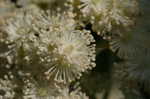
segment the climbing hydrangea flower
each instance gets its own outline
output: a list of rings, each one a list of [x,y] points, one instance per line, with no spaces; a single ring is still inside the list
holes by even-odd
[[[64,16],[56,15],[57,16],[52,16],[48,13],[41,12],[37,13],[29,13],[32,11],[24,13],[17,15],[16,18],[12,18],[14,19],[8,21],[8,25],[6,26],[5,30],[8,35],[8,40],[6,41],[14,43],[13,49],[9,50],[14,50],[16,56],[21,55],[22,59],[27,61],[23,64],[27,63],[30,66],[36,66],[37,69],[39,65],[40,66],[42,66],[45,71],[44,73],[49,81],[49,79],[53,79],[56,81],[65,83],[70,82],[75,79],[80,77],[82,72],[87,71],[85,70],[90,69],[95,66],[95,44],[93,44],[94,40],[92,35],[91,35],[89,31],[83,30],[77,30],[75,29],[74,20],[68,16],[64,14]],[[23,63],[20,57],[16,58],[16,64]],[[35,61],[38,59],[37,63]]]
[[[83,13],[84,19],[90,20],[90,21],[93,25],[93,29],[98,32],[98,34],[104,35],[107,32],[111,32],[113,30],[124,27],[127,28],[132,25],[133,25],[134,21],[133,22],[134,17],[133,16],[137,15],[138,11],[138,5],[136,0],[125,0],[127,1],[121,0],[81,0],[82,3],[83,1],[83,5],[81,5],[81,12]]]

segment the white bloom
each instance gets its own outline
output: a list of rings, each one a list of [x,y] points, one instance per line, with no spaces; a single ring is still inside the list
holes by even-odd
[[[8,41],[14,43],[14,48],[12,49],[16,54],[16,56],[21,55],[23,56],[17,58],[15,62],[23,64],[22,63],[21,57],[25,59],[29,64],[27,65],[38,68],[38,66],[43,66],[43,69],[47,69],[48,70],[44,72],[47,77],[47,79],[51,79],[54,78],[54,80],[65,83],[70,82],[75,79],[80,77],[82,72],[83,72],[94,67],[95,65],[94,60],[95,62],[95,44],[93,44],[94,40],[92,35],[91,35],[89,31],[83,30],[77,30],[75,29],[74,20],[66,15],[62,16],[58,15],[59,16],[51,16],[47,13],[48,14],[40,12],[35,13],[23,12],[23,14],[19,14],[13,19],[8,21],[8,24],[6,28],[5,26],[6,33],[8,33]],[[38,60],[38,62],[34,62]]]
[[[81,72],[83,72],[89,68],[91,68],[95,65],[93,61],[95,60],[95,54],[94,56],[95,50],[95,45],[91,44],[94,40],[92,36],[89,31],[87,31],[75,30],[75,28],[73,20],[68,18],[69,19],[58,16],[49,17],[43,16],[42,21],[38,21],[43,25],[40,25],[42,33],[40,34],[41,40],[42,41],[44,46],[39,49],[48,51],[49,56],[51,60],[50,62],[51,64],[47,67],[51,68],[46,72],[44,73],[46,74],[48,78],[54,76],[54,78],[56,81],[65,82],[71,81],[75,79],[76,78],[81,76]],[[48,28],[48,31],[47,31],[43,28]],[[47,49],[42,49],[44,48],[49,48]]]
[[[139,54],[135,57],[130,58],[128,62],[127,60],[126,66],[128,66],[128,70],[129,78],[140,81],[141,82],[147,82],[149,85],[150,81],[149,79],[150,75],[150,62],[149,58],[150,60],[150,55],[149,54],[145,54],[141,53],[143,54]]]
[[[117,53],[117,54],[120,58],[127,59],[131,57],[136,57],[137,53],[139,53],[143,52],[145,47],[143,46],[145,46],[143,42],[144,42],[144,39],[142,38],[146,38],[142,35],[140,35],[142,34],[137,32],[139,31],[134,30],[136,31],[132,30],[134,31],[122,32],[121,34],[117,34],[111,37],[113,38],[110,40],[110,47],[113,51]]]
[[[119,29],[123,27],[127,28],[128,26],[133,25],[134,21],[133,22],[134,17],[133,16],[137,15],[138,11],[138,5],[136,0],[81,0],[82,3],[83,1],[83,9],[81,9],[81,11],[83,14],[84,18],[89,18],[89,19],[93,25],[93,27],[92,28],[100,34],[103,35],[107,32],[111,32],[111,31],[119,28]]]
[[[4,28],[3,30],[7,33],[8,37],[8,41],[10,42],[14,42],[21,37],[26,35],[29,34],[31,27],[29,26],[33,23],[31,22],[34,21],[33,16],[34,14],[36,17],[36,13],[39,13],[40,12],[38,8],[35,6],[27,6],[29,7],[19,11],[18,9],[18,13],[17,15],[12,17],[7,20],[6,25],[2,28]],[[27,13],[29,14],[26,14]]]
[[[130,57],[123,62],[117,63],[115,63],[115,68],[119,70],[115,71],[115,75],[114,76],[119,80],[122,82],[122,81],[126,81],[131,80],[140,82],[150,84],[150,79],[149,81],[150,73],[150,63],[149,58],[150,60],[150,54],[148,53],[137,53],[135,57]]]

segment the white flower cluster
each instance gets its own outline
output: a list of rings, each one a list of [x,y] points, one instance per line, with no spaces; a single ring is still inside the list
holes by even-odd
[[[141,34],[134,31],[129,31],[127,32],[126,32],[119,34],[114,35],[110,41],[110,49],[115,52],[116,52],[119,57],[125,59],[127,59],[131,57],[134,57],[138,54],[136,53],[140,53],[143,49],[144,51],[144,46],[141,44],[143,43]]]
[[[23,62],[20,58],[21,57],[25,60],[26,60],[27,64],[34,63],[32,62],[36,60],[37,56],[39,60],[40,61],[31,65],[38,65],[38,63],[42,63],[41,66],[46,69],[45,74],[48,80],[49,79],[54,78],[54,80],[65,83],[70,82],[75,79],[80,77],[82,72],[83,72],[94,67],[95,65],[94,60],[95,62],[95,45],[93,44],[94,40],[92,36],[89,31],[83,30],[76,30],[75,28],[74,21],[70,18],[66,16],[64,17],[60,17],[59,15],[55,16],[51,16],[42,12],[36,13],[36,10],[35,13],[29,12],[23,12],[20,14],[9,20],[8,23],[4,29],[8,36],[6,41],[9,45],[9,43],[13,43],[13,48],[9,50],[13,50],[16,57],[15,61],[18,65]]]
[[[148,79],[150,75],[150,71],[149,73],[150,68],[150,64],[149,59],[150,55],[148,54],[141,54],[143,55],[139,54],[137,56],[129,59],[130,60],[126,62],[126,66],[128,66],[128,70],[129,76],[130,78],[135,79],[141,81],[146,81],[149,85],[150,81],[149,79]]]
[[[115,74],[119,73],[123,75],[127,73],[131,78],[138,79],[141,81],[147,80],[150,75],[149,70],[149,52],[150,48],[149,39],[149,20],[149,8],[146,8],[148,0],[139,1],[137,0],[0,0],[0,99],[90,99],[80,90],[76,90],[72,85],[76,84],[78,80],[81,83],[83,79],[79,80],[83,74],[92,69],[96,66],[96,62],[99,65],[103,64],[112,55],[113,59],[107,64],[105,66],[111,65],[115,61],[123,62],[124,66],[117,69],[118,64],[114,67],[111,70],[112,75],[110,77],[110,69],[108,72],[109,77],[107,81],[114,82]],[[120,99],[124,97],[118,87],[113,87],[109,82],[110,86],[106,89],[110,88],[107,94],[107,90],[103,90],[101,94],[99,94],[99,98],[104,97],[107,95],[107,98],[113,98]],[[99,74],[104,70],[95,70],[89,73],[98,75],[94,80],[100,77]],[[88,92],[90,96],[94,96],[92,91],[95,90],[90,87],[84,90]],[[107,52],[101,50],[110,49],[114,54]],[[88,84],[81,84],[82,87],[87,86]],[[95,59],[102,59],[102,61],[95,61]],[[123,73],[120,69],[125,68]],[[115,53],[118,58],[114,57]],[[8,74],[9,77],[4,77]],[[119,95],[116,97],[115,93]],[[98,57],[95,57],[97,53]],[[99,69],[105,69],[103,67]],[[116,70],[116,72],[112,72]],[[120,79],[121,75],[119,75]],[[90,78],[88,77],[84,79]]]
[[[30,5],[18,10],[16,15],[6,20],[5,24],[2,25],[0,32],[0,46],[7,49],[6,51],[0,50],[0,58],[7,61],[6,62],[0,61],[0,68],[4,68],[5,72],[11,71],[10,68],[13,68],[12,72],[15,71],[14,75],[16,80],[19,76],[20,77],[22,85],[19,85],[24,95],[23,98],[26,99],[57,99],[55,98],[62,99],[60,98],[69,99],[73,99],[77,98],[81,99],[86,98],[85,94],[78,93],[80,94],[72,93],[70,95],[69,91],[62,92],[64,95],[57,97],[51,93],[58,94],[54,92],[60,89],[50,84],[53,82],[59,83],[67,85],[74,80],[81,77],[82,73],[86,71],[95,67],[95,41],[93,37],[89,31],[76,29],[76,25],[74,20],[72,14],[68,12],[62,13],[61,14],[51,13],[51,11],[46,12],[41,10],[36,6]],[[12,82],[10,83],[2,83],[0,87],[1,88],[0,93],[5,95],[0,97],[1,98],[6,97],[11,99],[16,98],[17,95],[21,95],[19,93],[15,93],[15,91],[9,95],[9,94],[12,89]],[[26,81],[26,77],[32,78],[38,83],[34,84],[33,82],[29,83],[23,82],[21,80],[25,80]],[[44,80],[50,83],[45,85],[40,82]],[[6,91],[6,94],[2,91],[2,90]],[[6,84],[7,88],[4,84]],[[10,92],[9,90],[10,87]],[[18,96],[21,97],[23,96]]]
[[[128,28],[130,26],[134,24],[134,16],[139,12],[138,9],[138,4],[136,0],[79,0],[84,3],[80,6],[81,8],[81,12],[83,13],[84,19],[90,20],[93,26],[92,28],[99,34],[104,35],[105,33],[114,31],[116,29],[124,28]]]

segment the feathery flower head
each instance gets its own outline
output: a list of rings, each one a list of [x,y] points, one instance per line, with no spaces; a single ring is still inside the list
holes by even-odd
[[[54,80],[65,83],[70,82],[75,79],[81,76],[81,73],[88,69],[90,69],[95,66],[95,44],[93,44],[94,40],[93,36],[91,35],[89,31],[83,30],[77,30],[75,29],[74,20],[68,16],[64,14],[64,16],[57,15],[52,17],[49,13],[45,13],[41,11],[37,12],[31,13],[32,11],[20,14],[18,14],[15,19],[14,17],[13,19],[8,21],[8,25],[5,28],[5,30],[8,35],[8,40],[6,41],[14,43],[13,49],[9,50],[14,50],[17,55],[23,54],[24,58],[29,64],[32,63],[32,66],[44,66],[42,67],[48,70],[44,72],[48,80],[54,78]],[[37,62],[32,62],[38,58],[40,60]],[[16,59],[16,61],[20,61],[20,57]],[[35,63],[41,63],[41,65],[37,64]],[[23,62],[19,62],[17,63],[21,63]]]
[[[150,75],[150,63],[149,58],[150,60],[150,55],[148,54],[138,54],[138,56],[136,57],[130,58],[130,59],[127,63],[126,65],[128,66],[129,77],[132,79],[141,81],[144,82],[142,81],[147,82],[148,82],[149,85],[150,81],[149,79]]]
[[[17,42],[17,40],[21,37],[23,37],[28,34],[28,35],[31,34],[29,30],[31,29],[30,26],[32,24],[33,20],[33,16],[36,16],[36,13],[38,13],[41,11],[35,6],[28,6],[28,8],[25,8],[25,11],[24,9],[17,12],[19,13],[17,15],[12,17],[8,19],[5,25],[4,27],[3,25],[4,30],[3,28],[4,32],[6,32],[8,40],[7,38],[7,40],[12,43],[13,42]],[[29,14],[26,14],[27,13]]]
[[[133,57],[137,55],[137,53],[141,53],[144,49],[143,41],[144,39],[142,38],[144,38],[142,34],[141,36],[141,31],[139,34],[139,31],[135,30],[131,31],[125,31],[119,34],[119,33],[112,36],[111,40],[110,41],[110,49],[115,52],[116,52],[119,57],[121,58],[128,59],[128,58]]]
[[[125,83],[123,82],[122,81],[125,81],[132,80],[144,83],[147,82],[145,83],[150,84],[150,80],[148,79],[150,76],[150,62],[149,60],[150,54],[141,53],[137,53],[137,55],[133,57],[130,57],[123,62],[117,63],[115,63],[115,68],[118,69],[118,70],[113,73],[117,73],[114,75],[118,80],[122,80],[121,81],[121,83]]]
[[[127,1],[121,0],[81,0],[82,3],[83,1],[83,8],[81,8],[81,12],[83,13],[84,19],[87,18],[90,20],[93,26],[93,30],[97,31],[99,35],[100,34],[103,35],[107,32],[111,32],[113,30],[123,27],[128,28],[128,26],[133,25],[134,22],[133,21],[135,15],[137,15],[138,11],[138,4],[136,0],[125,0]]]
[[[64,17],[65,18],[58,16],[56,17],[50,17],[50,19],[46,18],[40,18],[43,19],[45,20],[41,21],[41,25],[44,22],[45,25],[48,26],[48,33],[44,32],[40,36],[48,51],[48,53],[51,58],[51,65],[49,65],[50,69],[46,72],[45,73],[48,77],[49,78],[50,76],[54,76],[55,80],[63,82],[66,82],[74,80],[74,78],[80,77],[81,76],[81,72],[83,72],[89,68],[91,68],[96,64],[93,62],[95,59],[95,54],[94,56],[95,50],[95,45],[91,43],[95,41],[89,31],[83,30],[75,30],[75,26],[73,20],[68,18],[68,19]],[[45,23],[48,22],[50,23]]]

